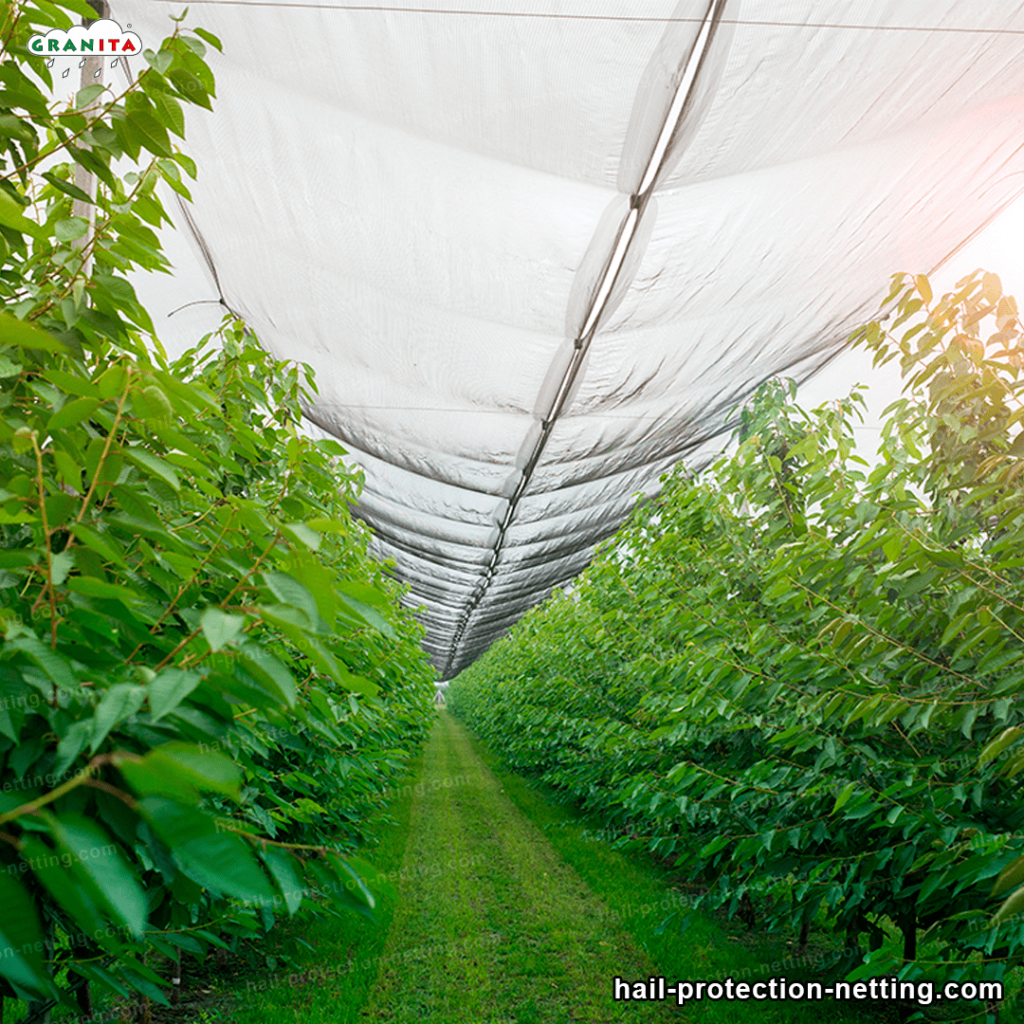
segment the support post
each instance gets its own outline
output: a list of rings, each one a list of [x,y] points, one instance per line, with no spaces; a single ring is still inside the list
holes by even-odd
[[[92,84],[104,84],[104,56],[89,55],[83,58],[80,77],[80,90]],[[95,220],[95,204],[76,199],[73,202],[72,215],[88,220],[89,227],[85,235],[74,243],[76,248],[84,248],[92,243]],[[96,192],[96,176],[80,164],[75,164],[74,185],[94,199]],[[97,19],[82,19],[86,28],[95,20],[110,17],[110,10],[108,0],[88,0],[89,4],[97,14]],[[92,256],[90,252],[85,261],[82,270],[85,279],[91,275],[92,265]],[[84,108],[83,113],[88,117],[91,111],[100,105],[97,101]]]

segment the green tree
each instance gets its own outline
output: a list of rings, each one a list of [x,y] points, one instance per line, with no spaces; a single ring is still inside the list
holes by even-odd
[[[657,500],[642,506],[586,572],[570,598],[555,596],[453,683],[448,703],[521,769],[535,771],[702,885],[705,904],[735,913],[756,903],[770,927],[831,926],[848,955],[835,967],[853,979],[875,973],[1001,981],[1023,955],[1024,812],[1015,779],[1024,764],[1019,694],[1024,684],[1024,610],[1021,595],[1022,353],[1016,307],[995,276],[977,273],[936,302],[926,279],[896,278],[883,318],[866,325],[854,339],[876,351],[876,362],[900,358],[907,392],[887,413],[878,466],[868,468],[852,451],[858,395],[807,414],[792,404],[790,389],[769,381],[743,416],[739,447],[698,478],[678,466]]]
[[[89,1007],[89,983],[166,1002],[158,964],[265,934],[279,915],[333,908],[372,915],[374,900],[353,853],[429,722],[433,675],[419,646],[421,628],[398,604],[399,589],[367,555],[368,531],[349,514],[361,482],[334,441],[312,441],[300,432],[301,408],[315,390],[309,368],[273,360],[233,317],[220,333],[170,364],[127,278],[130,269],[166,270],[156,230],[168,222],[157,185],[185,196],[197,169],[171,138],[183,135],[185,105],[210,106],[215,84],[203,56],[216,37],[178,24],[126,89],[87,85],[69,105],[50,102],[51,70],[26,47],[30,36],[94,14],[81,0],[8,4],[0,21],[0,134],[4,149],[0,204],[0,553],[0,995],[29,1001],[38,1020],[55,1001]],[[96,187],[85,190],[76,167],[92,172]],[[137,170],[116,174],[112,162],[128,158]]]

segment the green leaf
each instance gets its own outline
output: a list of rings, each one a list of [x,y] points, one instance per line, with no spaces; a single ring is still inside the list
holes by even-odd
[[[123,568],[127,568],[128,564],[115,539],[79,523],[74,523],[68,526],[68,530],[82,543],[100,555],[105,561],[112,562]]]
[[[92,936],[100,947],[110,949],[113,941],[105,935],[108,922],[96,888],[80,870],[76,870],[74,862],[63,863],[59,853],[32,834],[22,838],[20,852],[22,859],[30,865],[32,872],[48,891],[58,905],[64,909],[81,931]]]
[[[143,51],[143,56],[150,65],[161,75],[165,73],[173,61],[173,54],[164,49],[156,52],[151,49],[147,49]]]
[[[72,183],[64,180],[52,173],[48,172],[43,172],[41,176],[60,191],[68,195],[77,200],[88,203],[93,203],[94,199],[80,188]]]
[[[365,604],[390,607],[391,603],[388,597],[375,587],[348,580],[337,582],[337,589]]]
[[[124,390],[128,377],[127,371],[123,365],[116,364],[107,368],[101,376],[93,383],[102,398],[109,400],[121,395]]]
[[[396,639],[397,635],[391,625],[378,611],[346,593],[342,592],[341,597],[343,602],[365,622],[389,638]]]
[[[132,605],[144,600],[143,595],[126,587],[115,584],[111,584],[91,576],[78,576],[70,578],[67,582],[68,589],[72,591],[86,596],[119,601],[127,605]]]
[[[1024,734],[1024,730],[1015,726],[1005,729],[985,746],[979,755],[978,762],[979,767],[996,757],[1007,747]]]
[[[99,390],[93,382],[77,375],[54,369],[48,369],[43,372],[42,376],[63,390],[72,394],[93,398],[101,397]]]
[[[290,852],[274,847],[268,847],[260,851],[260,856],[273,877],[290,916],[294,915],[301,905],[306,889],[302,878],[300,862]]]
[[[57,353],[65,353],[71,351],[67,346],[31,322],[22,321],[8,313],[0,313],[0,344]]]
[[[93,734],[89,753],[94,754],[110,732],[117,724],[134,714],[141,706],[147,693],[144,687],[127,683],[117,683],[110,687],[103,695],[94,715],[93,722]]]
[[[185,138],[185,119],[180,103],[173,97],[166,93],[153,93],[151,97],[158,116],[161,123],[180,138]]]
[[[991,920],[990,927],[995,928],[1024,911],[1024,886],[1016,890],[1005,900]]]
[[[0,189],[0,225],[4,226],[39,239],[45,239],[46,231],[44,227],[36,222],[24,216],[24,208],[12,198],[2,189]]]
[[[274,892],[269,880],[260,868],[249,843],[231,831],[219,830],[213,818],[192,807],[161,796],[147,796],[138,802],[138,808],[156,834],[166,844],[185,875],[205,888],[260,905],[273,904]]]
[[[270,590],[281,603],[299,608],[304,612],[312,623],[316,623],[319,615],[319,609],[316,601],[306,587],[291,576],[280,572],[263,573],[263,579]]]
[[[37,914],[31,898],[15,877],[5,871],[0,871],[0,906],[4,907],[0,919],[0,975],[25,990],[41,997],[47,992],[49,975],[43,956],[45,945]]]
[[[120,449],[124,456],[149,475],[154,476],[166,483],[175,491],[180,491],[180,481],[177,475],[168,463],[149,452],[139,447],[124,446]]]
[[[55,233],[58,240],[64,242],[74,241],[85,236],[89,229],[89,221],[80,217],[71,217],[55,222]]]
[[[70,571],[74,566],[74,558],[72,553],[66,551],[51,556],[51,563],[50,578],[54,586],[59,586],[64,583]]]
[[[245,624],[245,616],[233,615],[229,614],[216,607],[211,607],[204,610],[200,617],[200,625],[203,633],[212,651],[217,651],[226,645],[241,632]]]
[[[1024,855],[1015,859],[1008,865],[1000,873],[990,895],[997,896],[1002,894],[1011,888],[1015,888],[1024,884]]]
[[[165,715],[175,710],[182,701],[192,693],[202,680],[200,674],[176,668],[168,667],[158,672],[148,685],[149,706],[153,720],[157,721]]]
[[[76,95],[74,103],[76,109],[81,110],[91,105],[105,91],[105,86],[100,84],[92,84],[81,89]]]
[[[317,620],[311,619],[305,611],[292,605],[277,604],[261,606],[259,610],[262,617],[267,621],[283,629],[290,636],[289,628],[305,632],[315,632],[317,627]]]
[[[79,398],[65,404],[62,408],[51,417],[45,429],[48,433],[71,426],[75,425],[91,417],[94,411],[100,406],[101,402],[91,398]]]
[[[23,371],[23,365],[12,361],[5,353],[0,353],[0,379],[5,379],[18,376]]]
[[[349,690],[370,697],[375,697],[379,696],[380,690],[379,686],[367,679],[361,676],[351,674],[339,665],[339,675],[341,683]]]
[[[58,818],[48,817],[49,829],[62,855],[62,863],[71,862],[75,873],[79,879],[87,878],[96,902],[103,906],[113,918],[137,937],[141,936],[146,926],[147,900],[135,874],[129,866],[116,843],[95,823],[79,815],[64,813]]]
[[[281,525],[281,532],[294,541],[314,551],[318,550],[321,542],[321,537],[319,533],[312,529],[306,524],[297,522]]]
[[[177,89],[182,97],[207,109],[212,111],[212,105],[205,87],[198,77],[185,69],[179,67],[170,69],[167,76]]]
[[[142,92],[130,92],[127,97],[126,106],[127,121],[125,127],[133,136],[139,146],[160,157],[172,157],[172,149],[167,129],[159,120],[153,107],[148,98]]]
[[[63,775],[85,747],[93,733],[93,722],[91,718],[80,720],[73,723],[58,743],[57,752],[57,759],[53,768],[53,774],[58,777]]]
[[[240,768],[224,755],[203,750],[192,744],[175,741],[154,748],[140,760],[133,759],[120,762],[118,767],[134,790],[141,795],[156,794],[195,803],[200,792],[215,792],[236,801],[240,800],[242,773]]]
[[[266,649],[255,644],[247,643],[240,648],[238,656],[241,663],[253,678],[279,696],[280,700],[290,708],[295,706],[296,696],[296,687],[294,677],[287,667]]]
[[[848,802],[852,795],[856,787],[856,782],[849,782],[839,794],[836,799],[831,813],[834,814]]]
[[[349,873],[340,867],[341,858],[337,856],[336,860],[308,862],[307,871],[312,875],[321,891],[337,906],[342,909],[353,911],[365,917],[372,923],[377,924],[372,911],[372,904],[368,904],[363,897],[363,893]]]
[[[4,654],[23,653],[43,671],[51,681],[63,690],[78,690],[77,681],[66,660],[57,652],[53,651],[33,636],[18,636],[7,640],[3,647]]]
[[[56,6],[68,10],[81,17],[90,19],[94,19],[96,15],[96,11],[84,0],[49,0]]]
[[[353,858],[346,859],[335,853],[327,852],[326,859],[340,879],[344,881],[346,890],[352,894],[356,899],[371,910],[375,908],[375,898],[361,875],[355,866],[355,862]]]
[[[223,47],[221,42],[217,36],[206,30],[198,27],[196,27],[191,30],[199,37],[207,42],[219,51],[223,53]]]

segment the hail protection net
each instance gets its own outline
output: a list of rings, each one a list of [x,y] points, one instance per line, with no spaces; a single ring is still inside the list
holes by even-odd
[[[527,609],[583,569],[596,543],[617,529],[640,493],[656,493],[659,475],[682,456],[699,466],[732,409],[763,379],[780,372],[803,380],[836,354],[853,327],[873,313],[894,271],[929,272],[1024,190],[1024,3],[977,0],[501,0],[347,5],[339,0],[192,0],[187,20],[219,35],[225,54],[209,53],[218,79],[215,114],[191,117],[187,148],[202,168],[186,220],[214,296],[244,316],[273,354],[313,364],[321,393],[309,419],[345,444],[367,475],[358,513],[375,528],[377,554],[392,559],[428,629],[427,647],[444,678],[476,658]],[[180,0],[112,0],[112,16],[153,45],[168,33]]]

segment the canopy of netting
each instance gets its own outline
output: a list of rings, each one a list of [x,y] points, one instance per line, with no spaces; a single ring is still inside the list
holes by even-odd
[[[357,5],[343,0],[192,0],[188,19],[222,38],[225,54],[209,53],[219,83],[215,113],[192,120],[187,148],[202,168],[187,219],[222,301],[245,317],[271,352],[314,365],[321,394],[309,418],[343,442],[367,474],[359,512],[376,530],[376,549],[411,586],[409,603],[424,606],[430,652],[445,678],[471,662],[531,605],[582,570],[596,543],[616,529],[640,493],[655,493],[660,473],[683,456],[698,466],[736,403],[773,373],[805,379],[838,351],[851,329],[875,310],[894,271],[929,272],[1024,190],[1024,3],[981,0],[442,0]],[[180,0],[112,0],[112,16],[153,43],[163,37]]]

